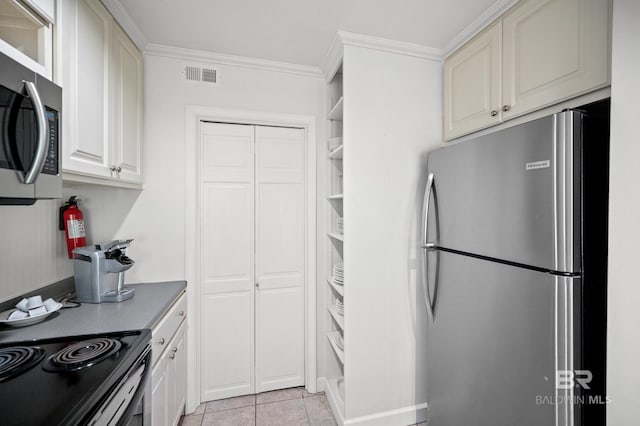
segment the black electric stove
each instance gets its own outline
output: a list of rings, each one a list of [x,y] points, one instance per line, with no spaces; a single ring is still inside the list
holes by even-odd
[[[137,390],[134,395],[129,395],[126,400],[131,410],[141,397],[149,372],[150,348],[149,344],[151,333],[149,329],[67,337],[0,344],[0,403],[2,407],[0,424],[5,425],[69,425],[93,423],[93,419],[103,413],[113,419],[120,418],[125,411],[124,407],[112,409],[108,406],[123,406],[122,402],[115,402],[115,397],[126,384],[128,390],[134,381]]]

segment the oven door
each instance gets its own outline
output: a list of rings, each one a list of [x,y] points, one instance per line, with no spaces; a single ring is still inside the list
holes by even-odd
[[[93,426],[133,425],[140,424],[136,422],[144,417],[144,412],[136,413],[144,407],[143,398],[150,375],[151,347],[147,346],[145,350],[113,389],[113,391],[87,424]]]

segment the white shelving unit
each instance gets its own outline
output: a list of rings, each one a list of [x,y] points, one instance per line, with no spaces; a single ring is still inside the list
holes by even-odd
[[[331,305],[329,307],[328,305],[328,310],[335,323],[338,325],[339,329],[343,331],[344,329],[344,317],[340,314],[337,311],[335,306]]]
[[[413,221],[419,221],[426,152],[440,146],[442,139],[441,119],[442,63],[427,56],[418,57],[403,50],[388,51],[390,45],[371,40],[364,46],[361,37],[354,38],[340,31],[327,56],[326,111],[325,225],[326,229],[324,266],[326,286],[322,292],[324,309],[319,311],[327,338],[324,342],[322,377],[328,400],[338,425],[363,423],[365,419],[374,419],[376,424],[415,424],[426,420],[426,395],[422,367],[425,363],[427,318],[425,310],[407,310],[407,300],[414,306],[422,306],[416,278],[420,272],[417,261],[413,262],[418,251]],[[333,268],[336,263],[344,264],[340,282],[333,279]],[[344,315],[336,315],[336,299],[341,301]],[[336,345],[336,336],[341,336],[344,350]],[[393,105],[394,113],[390,115],[388,105]],[[407,343],[416,349],[408,351]],[[392,168],[395,173],[384,173]]]
[[[340,121],[343,119],[343,109],[344,99],[341,95],[340,97],[328,114],[328,118],[329,120]]]
[[[340,161],[343,157],[343,144],[340,144],[337,148],[330,152],[328,158],[331,159],[340,159]]]
[[[345,237],[343,233],[338,231],[338,219],[343,217],[343,204],[345,197],[342,180],[343,172],[343,155],[344,150],[343,127],[344,98],[342,91],[342,66],[340,65],[334,75],[329,79],[327,87],[327,101],[328,107],[327,122],[328,132],[327,149],[328,193],[327,200],[328,218],[329,222],[328,227],[328,263],[327,267],[328,273],[326,296],[327,306],[326,326],[328,343],[326,357],[326,376],[328,386],[332,388],[334,395],[338,395],[338,379],[344,379],[345,361],[345,352],[336,344],[338,338],[344,342],[345,319],[336,311],[336,299],[340,299],[344,305],[344,287],[333,282],[332,276],[334,264],[345,262],[343,253]],[[345,406],[344,399],[338,398],[335,404],[343,419]]]
[[[339,333],[338,331],[328,332],[327,337],[330,343],[332,349],[342,364],[344,365],[344,351],[338,347],[338,343],[337,345],[336,340],[338,337]]]
[[[344,290],[342,285],[335,284],[332,280],[332,279],[329,278],[327,281],[329,285],[335,292],[337,294],[341,297],[345,296],[344,295]]]

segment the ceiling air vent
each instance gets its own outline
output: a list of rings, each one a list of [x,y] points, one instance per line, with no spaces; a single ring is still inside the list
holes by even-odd
[[[186,65],[183,74],[186,81],[190,82],[201,83],[211,85],[218,85],[218,76],[217,69],[210,67],[205,67],[190,65]]]

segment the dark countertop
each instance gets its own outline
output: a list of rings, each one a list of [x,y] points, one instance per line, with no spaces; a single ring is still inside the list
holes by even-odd
[[[43,322],[24,327],[0,326],[0,343],[21,341],[107,332],[152,328],[155,324],[185,290],[187,285],[185,281],[132,284],[127,286],[135,289],[135,294],[133,298],[120,303],[103,303],[99,304],[83,303],[79,307],[62,309],[52,314]]]

